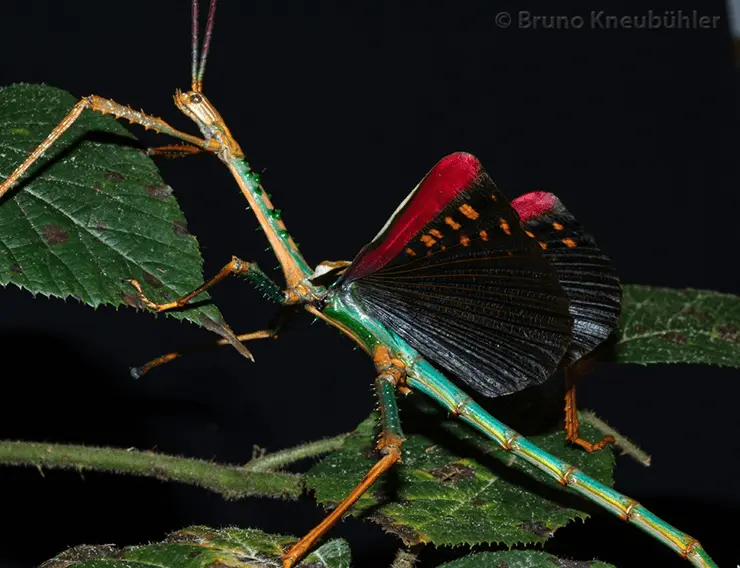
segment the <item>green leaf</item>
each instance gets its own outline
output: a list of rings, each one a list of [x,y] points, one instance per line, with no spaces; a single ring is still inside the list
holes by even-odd
[[[196,525],[173,533],[163,543],[128,547],[121,549],[111,545],[94,546],[82,545],[68,550],[43,564],[42,568],[141,568],[154,566],[158,568],[207,568],[215,566],[241,568],[274,568],[279,565],[279,558],[298,540],[293,537],[268,534],[255,529],[241,529],[235,528],[215,529]],[[349,547],[344,540],[331,540],[306,557],[298,566],[308,568],[349,568],[351,559]]]
[[[403,447],[403,461],[364,494],[350,512],[355,516],[364,516],[382,525],[386,531],[396,534],[408,545],[431,542],[441,545],[496,543],[511,545],[522,543],[543,543],[558,528],[577,518],[586,518],[587,514],[581,509],[586,503],[562,490],[561,486],[525,462],[502,450],[499,446],[460,421],[444,418],[442,411],[415,400],[421,411],[404,405],[403,416],[407,439]],[[310,470],[306,478],[307,487],[313,489],[318,503],[334,505],[343,499],[379,458],[373,450],[377,415],[371,415],[347,438],[342,449],[330,455]],[[548,435],[530,437],[534,443],[608,485],[612,485],[613,453],[609,450],[589,454],[565,442],[563,432],[559,431]],[[600,438],[600,434],[586,424],[581,426],[585,437]]]
[[[513,550],[501,552],[490,552],[475,554],[441,565],[437,568],[614,568],[613,565],[598,561],[580,561],[564,560],[543,552],[526,550]]]
[[[63,298],[73,297],[93,307],[103,304],[142,307],[132,288],[121,281],[126,278],[136,278],[141,282],[147,295],[155,302],[168,302],[187,293],[202,283],[202,260],[195,237],[187,232],[185,219],[169,187],[162,179],[153,161],[138,148],[134,137],[114,118],[86,110],[62,137],[0,201],[0,285],[14,284],[35,293]],[[0,178],[5,179],[51,131],[78,101],[69,93],[49,86],[18,84],[0,89]],[[225,335],[223,319],[215,306],[208,305],[167,314],[188,320]]]
[[[623,286],[623,303],[620,339],[616,347],[616,360],[621,363],[649,364],[654,363],[696,363],[740,367],[740,297],[716,292],[690,289],[681,290],[634,285]]]

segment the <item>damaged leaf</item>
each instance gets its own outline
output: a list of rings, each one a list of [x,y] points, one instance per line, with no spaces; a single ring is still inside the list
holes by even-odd
[[[141,568],[155,566],[162,568],[211,568],[215,567],[248,568],[277,568],[282,565],[280,558],[298,538],[268,534],[256,529],[243,529],[235,528],[213,529],[196,525],[170,534],[164,542],[139,546],[120,548],[110,545],[96,546],[82,545],[68,550],[42,564],[40,568]],[[350,548],[344,540],[334,539],[318,548],[298,564],[296,568],[349,568],[351,560]]]

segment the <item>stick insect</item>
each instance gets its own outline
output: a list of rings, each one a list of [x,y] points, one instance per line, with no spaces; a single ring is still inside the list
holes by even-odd
[[[697,566],[715,566],[696,540],[668,525],[637,504],[536,448],[514,431],[494,419],[438,370],[445,362],[433,359],[429,345],[405,329],[403,321],[386,312],[390,303],[398,308],[401,294],[376,278],[386,267],[405,267],[396,258],[424,259],[429,251],[443,259],[452,238],[458,251],[476,248],[523,260],[519,272],[542,276],[532,292],[541,304],[520,306],[532,329],[541,330],[537,347],[529,352],[521,343],[508,345],[506,362],[500,353],[490,353],[501,361],[498,365],[473,364],[460,356],[451,370],[472,379],[483,368],[497,379],[481,379],[478,389],[489,395],[502,395],[541,380],[553,372],[569,349],[573,326],[568,309],[568,297],[557,283],[557,277],[536,247],[541,247],[518,221],[547,222],[555,232],[568,228],[562,219],[575,223],[548,194],[534,196],[513,209],[491,182],[474,156],[458,153],[444,159],[430,173],[371,244],[352,262],[325,262],[312,269],[304,259],[239,146],[216,109],[203,93],[203,79],[213,24],[216,1],[212,0],[203,44],[200,49],[196,30],[198,2],[193,2],[192,84],[189,91],[176,93],[176,106],[199,126],[203,138],[177,130],[160,120],[97,96],[84,97],[42,145],[0,186],[0,197],[16,183],[31,164],[40,157],[82,112],[91,110],[126,119],[172,137],[186,145],[173,151],[213,153],[227,166],[263,228],[283,271],[285,287],[274,285],[251,263],[234,258],[203,289],[232,274],[246,274],[281,297],[283,305],[300,305],[315,316],[340,329],[372,356],[378,373],[375,383],[383,414],[382,433],[378,443],[382,457],[356,489],[321,524],[285,554],[284,567],[290,568],[307,552],[377,478],[400,459],[403,436],[396,406],[396,392],[421,391],[504,447],[566,485],[660,539]],[[169,304],[159,305],[149,301],[141,282],[129,282],[152,310],[161,311],[187,305],[202,289]],[[432,327],[441,321],[409,304],[402,307],[432,334]],[[579,247],[579,242],[568,243],[569,235],[557,240],[567,249]],[[507,371],[505,363],[519,362],[519,373]],[[473,227],[475,243],[464,241]],[[438,203],[428,198],[432,195],[442,195]]]

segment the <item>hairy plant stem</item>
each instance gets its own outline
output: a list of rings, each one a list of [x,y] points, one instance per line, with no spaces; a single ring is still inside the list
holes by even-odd
[[[628,438],[617,431],[602,419],[595,415],[592,411],[583,410],[578,412],[580,420],[591,425],[600,431],[603,435],[612,435],[615,439],[615,446],[619,448],[622,454],[630,456],[636,461],[647,467],[651,465],[651,456],[643,450]]]
[[[303,459],[330,452],[341,448],[349,433],[345,433],[331,438],[323,439],[255,458],[245,465],[243,469],[253,472],[265,472],[277,469]]]
[[[228,500],[252,496],[260,496],[287,499],[297,499],[302,493],[304,488],[302,475],[280,472],[268,472],[270,464],[283,466],[303,458],[325,452],[339,446],[338,438],[323,440],[274,454],[277,458],[272,462],[269,455],[256,461],[259,469],[220,464],[201,460],[137,450],[47,443],[0,441],[0,464],[37,467],[43,475],[43,469],[74,469],[80,471],[90,470],[152,477],[165,481],[175,481],[198,486],[219,493]]]

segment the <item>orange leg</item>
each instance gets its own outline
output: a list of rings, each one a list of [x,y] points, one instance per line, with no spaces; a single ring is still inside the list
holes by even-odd
[[[188,144],[172,144],[170,145],[166,145],[147,148],[146,153],[150,156],[160,156],[166,158],[172,158],[170,159],[185,157],[196,154],[202,153],[204,150],[198,147]]]
[[[382,457],[355,488],[324,520],[305,536],[282,557],[283,568],[292,568],[298,560],[304,556],[314,545],[334,524],[338,522],[347,511],[374,482],[387,470],[400,459],[400,451],[396,448],[390,448],[387,454]]]
[[[338,522],[350,508],[372,485],[379,477],[401,459],[401,446],[404,440],[401,429],[395,395],[399,375],[403,373],[401,369],[393,368],[381,374],[376,380],[376,385],[381,411],[382,431],[379,437],[377,447],[381,452],[382,456],[344,500],[319,524],[290,549],[282,558],[284,568],[292,568],[334,524]]]
[[[158,304],[150,300],[144,293],[141,284],[135,279],[128,279],[124,281],[131,285],[136,289],[139,299],[149,308],[155,311],[160,312],[172,309],[181,308],[187,304],[193,299],[225,278],[231,275],[245,275],[258,282],[258,286],[265,285],[268,280],[276,289],[278,287],[257,267],[256,263],[246,262],[234,256],[231,261],[224,266],[215,276],[199,287],[174,301],[162,304]],[[272,291],[280,297],[280,293],[274,290]]]
[[[579,422],[577,413],[576,394],[576,383],[584,373],[584,368],[577,363],[565,369],[565,384],[566,388],[565,399],[565,422],[566,440],[583,448],[589,453],[600,450],[608,444],[613,444],[616,439],[612,436],[605,436],[598,442],[592,443],[579,437]]]
[[[0,198],[10,189],[35,161],[39,159],[54,143],[79,117],[86,108],[103,114],[111,114],[117,118],[124,119],[160,133],[165,134],[184,141],[189,144],[207,151],[216,152],[221,146],[216,140],[204,140],[175,129],[161,119],[146,114],[115,102],[95,95],[91,95],[80,100],[42,142],[14,172],[0,184]]]
[[[194,298],[231,274],[244,275],[259,289],[267,296],[279,303],[285,303],[285,296],[278,286],[254,263],[246,262],[234,256],[231,261],[224,266],[217,275],[196,289],[172,302],[158,304],[152,301],[146,296],[140,283],[135,279],[127,279],[123,281],[134,287],[141,302],[150,309],[159,312],[184,307]],[[253,356],[238,338],[228,328],[228,334],[223,337],[243,356],[253,361]],[[175,353],[169,353],[147,364],[146,372],[153,367],[157,366],[177,358],[179,355]],[[137,369],[131,369],[132,375],[136,375]]]
[[[131,367],[130,372],[133,378],[138,379],[153,369],[180,357],[185,354],[212,347],[214,345],[210,345],[206,347],[192,347],[164,354],[138,367]],[[277,330],[268,329],[249,333],[236,335],[236,339],[242,343],[249,341],[258,339],[277,338]],[[215,346],[229,345],[230,341],[222,339],[215,342]]]

